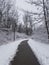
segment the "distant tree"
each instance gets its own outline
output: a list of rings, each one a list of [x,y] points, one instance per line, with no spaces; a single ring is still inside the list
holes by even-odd
[[[15,42],[15,37],[16,27],[16,23],[14,18],[13,20],[12,29],[14,34],[13,39]]]
[[[28,12],[26,12],[23,18],[25,27],[25,31],[27,35],[31,35],[32,33],[32,22],[33,24],[32,19]]]
[[[18,32],[22,33],[22,25],[21,22],[18,26]]]
[[[0,24],[2,20],[2,11],[0,9]]]
[[[13,9],[10,16],[14,19],[11,19],[12,30],[14,34],[14,41],[15,39],[15,33],[17,30],[17,25],[19,17],[18,12],[18,11],[14,9],[14,11]]]
[[[12,0],[13,1],[9,0],[0,0],[0,9],[2,13],[2,22],[8,29],[8,25],[9,19],[8,21],[9,17],[11,18],[10,14],[12,10],[12,7],[15,11],[14,7],[15,8],[14,4],[15,6],[14,2],[16,1]]]

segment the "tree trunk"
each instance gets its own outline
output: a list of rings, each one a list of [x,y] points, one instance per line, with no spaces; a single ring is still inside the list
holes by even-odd
[[[49,40],[49,32],[47,23],[46,16],[45,5],[44,0],[43,1],[43,9],[44,13],[45,23],[47,31],[48,37]]]
[[[15,40],[15,29],[14,31],[14,42]]]

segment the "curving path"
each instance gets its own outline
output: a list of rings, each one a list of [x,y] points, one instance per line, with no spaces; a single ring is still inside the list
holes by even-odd
[[[27,42],[27,40],[23,40],[25,41],[22,41],[18,47],[18,51],[19,50],[15,55],[15,56],[11,62],[10,61],[10,65],[40,65],[36,57],[32,51],[30,47]]]

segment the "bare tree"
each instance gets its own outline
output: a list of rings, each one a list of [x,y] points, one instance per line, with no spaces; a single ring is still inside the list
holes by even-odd
[[[29,35],[32,34],[32,22],[33,24],[32,19],[28,12],[26,12],[23,18],[25,27],[26,34],[28,35],[29,33]]]
[[[41,20],[42,22],[43,18],[44,18],[47,31],[48,37],[49,39],[49,35],[48,24],[47,17],[48,9],[47,11],[48,7],[47,9],[46,4],[47,0],[40,0],[34,1],[34,0],[25,1],[28,2],[26,3],[33,5],[33,4],[37,7],[39,7],[37,9],[41,8],[43,10],[38,13],[34,15],[38,15],[38,19],[39,18],[37,21]],[[42,14],[42,17],[39,16],[41,16]],[[43,14],[44,14],[45,15],[43,15]]]
[[[18,12],[17,10],[12,10],[12,15],[11,13],[13,20],[11,21],[12,25],[12,29],[14,34],[14,41],[15,39],[15,33],[17,29],[17,25],[19,17]]]
[[[49,40],[49,35],[48,24],[47,17],[46,13],[48,13],[47,8],[45,5],[45,1],[43,0],[43,9],[44,13],[45,23],[47,31],[48,37]]]
[[[14,5],[15,5],[14,2],[16,1],[12,0],[13,1],[9,0],[0,0],[0,9],[2,13],[2,23],[4,23],[8,28],[8,24],[7,24],[9,16],[10,16],[10,11],[13,9],[11,8],[15,8]]]
[[[2,20],[2,11],[0,9],[0,24]]]

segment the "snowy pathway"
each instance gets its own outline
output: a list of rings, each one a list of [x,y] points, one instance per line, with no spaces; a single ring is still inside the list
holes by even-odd
[[[26,40],[24,39],[16,41],[15,42],[11,42],[8,44],[0,46],[0,65],[9,65],[10,60],[11,61],[15,54],[18,50],[17,51],[18,45],[19,45],[21,41]]]
[[[33,39],[29,39],[28,43],[34,53],[38,59],[41,65],[49,65],[49,44],[42,43],[34,40]],[[10,62],[13,58],[18,50],[17,51],[18,45],[23,41],[27,39],[20,39],[22,40],[18,40],[14,42],[11,42],[11,43],[0,46],[0,64],[3,65],[9,65]]]
[[[28,44],[27,40],[23,41],[22,41],[18,47],[18,51],[19,49],[18,53],[17,51],[13,59],[10,63],[10,65],[40,65],[37,58],[36,57]]]

